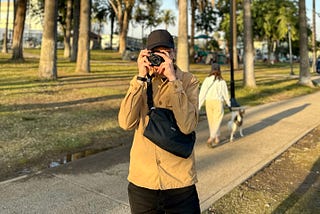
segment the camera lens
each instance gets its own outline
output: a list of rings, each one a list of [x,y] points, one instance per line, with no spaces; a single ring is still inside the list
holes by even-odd
[[[151,54],[147,57],[149,61],[151,64],[151,66],[159,66],[163,61],[164,63],[164,59],[160,56],[154,53],[149,53]]]

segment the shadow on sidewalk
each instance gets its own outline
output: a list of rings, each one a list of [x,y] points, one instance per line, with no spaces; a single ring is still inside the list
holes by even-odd
[[[289,109],[286,110],[273,115],[273,116],[268,117],[261,120],[259,123],[253,124],[250,126],[245,128],[244,133],[245,131],[246,135],[249,135],[262,130],[263,129],[269,126],[271,126],[282,120],[295,114],[301,111],[311,104],[309,103],[307,104],[301,105],[301,106]]]

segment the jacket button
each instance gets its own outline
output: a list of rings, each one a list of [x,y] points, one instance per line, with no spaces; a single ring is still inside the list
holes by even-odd
[[[159,105],[162,105],[162,103],[163,102],[159,101]]]

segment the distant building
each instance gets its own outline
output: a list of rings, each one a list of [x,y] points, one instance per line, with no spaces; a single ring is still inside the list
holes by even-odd
[[[143,44],[142,39],[140,39],[132,37],[127,37],[127,49],[134,51],[134,50],[138,50],[142,49]],[[111,45],[110,44],[110,34],[102,34],[101,37],[101,48],[104,49],[110,49]],[[113,49],[117,50],[119,47],[119,35],[117,34],[113,34],[112,41],[112,49]]]
[[[42,37],[42,30],[43,28],[42,23],[43,21],[41,16],[37,16],[31,17],[31,15],[27,11],[24,29],[24,34],[23,38],[24,44],[25,47],[32,46],[40,45]],[[6,1],[1,1],[0,20],[0,40],[2,41],[4,36],[7,20],[7,12],[8,6]],[[8,19],[8,41],[11,42],[12,40],[12,36],[14,23],[13,1],[10,1]],[[30,0],[33,1],[35,0]]]
[[[23,46],[27,48],[32,47],[40,47],[42,38],[43,26],[43,15],[33,15],[27,10],[26,18],[25,22],[24,31],[23,41],[24,45]],[[99,43],[101,42],[101,48],[106,49],[110,48],[110,35],[98,35],[91,31],[90,36],[91,43],[90,46],[92,49],[100,47]],[[2,45],[2,41],[4,36],[7,20],[7,1],[1,0],[0,17],[0,45]],[[8,42],[11,43],[12,41],[13,28],[14,24],[13,0],[11,0],[9,5],[8,24]],[[142,41],[143,40],[131,37],[127,37],[127,48],[131,50],[142,49]],[[119,37],[117,34],[113,34],[112,48],[117,50],[119,47]],[[38,0],[30,0],[33,10],[40,10],[40,8],[36,8],[38,4],[37,3]],[[61,28],[58,24],[58,34],[63,35]],[[58,48],[63,48],[63,42],[59,41],[58,44]]]

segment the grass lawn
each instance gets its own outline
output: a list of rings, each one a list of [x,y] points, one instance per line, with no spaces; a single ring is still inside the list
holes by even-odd
[[[75,64],[63,59],[63,53],[59,49],[57,66],[59,77],[57,81],[42,81],[38,79],[38,64],[39,50],[26,49],[24,53],[26,62],[17,64],[9,61],[10,54],[0,54],[0,168],[9,173],[14,170],[39,163],[43,166],[52,160],[65,155],[86,149],[107,149],[119,146],[125,143],[130,143],[129,139],[131,135],[119,128],[117,121],[117,116],[120,103],[127,89],[130,80],[137,72],[136,62],[122,61],[118,53],[103,51],[91,51],[91,74],[75,73]],[[249,106],[276,101],[313,92],[320,89],[306,87],[297,85],[298,78],[289,77],[290,68],[289,64],[281,64],[269,65],[260,63],[255,65],[255,74],[257,85],[256,89],[242,88],[242,70],[235,70],[235,85],[237,102],[242,105]],[[209,72],[210,66],[201,64],[191,64],[190,69],[198,78],[202,82]],[[222,66],[223,76],[229,84],[230,74],[227,66]],[[298,63],[294,68],[295,73],[298,74]]]

